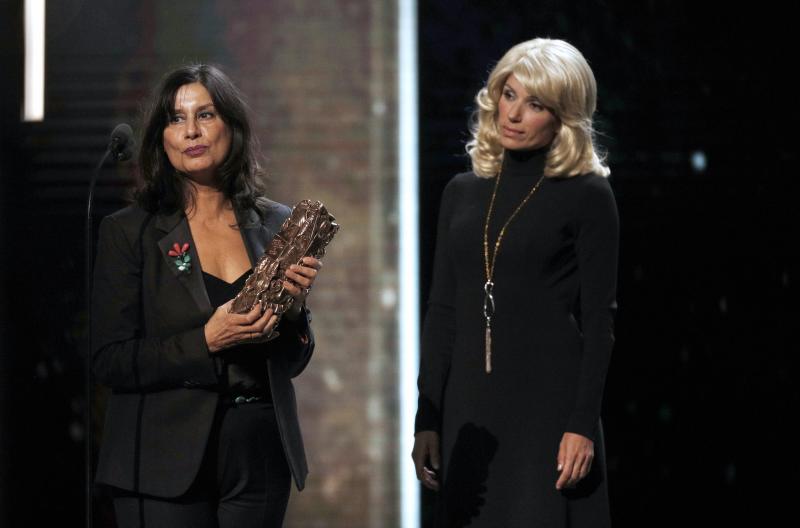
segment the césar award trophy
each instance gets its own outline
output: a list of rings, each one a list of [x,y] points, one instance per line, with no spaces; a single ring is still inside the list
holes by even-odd
[[[279,322],[282,314],[288,310],[294,299],[283,287],[286,269],[293,264],[300,264],[303,257],[310,256],[320,259],[324,256],[326,248],[340,228],[334,218],[320,201],[305,199],[294,205],[292,212],[282,225],[280,230],[273,238],[256,264],[253,272],[248,278],[244,286],[234,299],[229,311],[231,313],[248,313],[256,303],[261,303],[261,314],[271,307]],[[273,331],[269,339],[277,337],[278,333]]]

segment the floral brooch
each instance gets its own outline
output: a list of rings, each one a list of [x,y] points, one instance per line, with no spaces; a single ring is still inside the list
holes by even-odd
[[[191,270],[191,258],[188,251],[190,246],[188,242],[183,243],[182,247],[177,241],[168,252],[168,255],[175,258],[174,263],[179,271],[183,273],[189,273]]]

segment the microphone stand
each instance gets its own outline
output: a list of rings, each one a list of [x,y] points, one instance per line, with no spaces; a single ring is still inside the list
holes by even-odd
[[[93,402],[92,355],[91,337],[92,333],[92,321],[91,302],[94,247],[93,232],[93,221],[92,212],[95,186],[100,172],[110,158],[115,162],[123,161],[129,158],[129,152],[124,149],[126,145],[117,137],[113,137],[109,146],[93,171],[88,194],[85,224],[85,293],[87,317],[87,333],[85,367],[85,397],[86,401],[85,410],[85,473],[86,483],[85,494],[86,528],[92,528],[93,522],[93,444],[92,440],[93,434],[92,407]]]

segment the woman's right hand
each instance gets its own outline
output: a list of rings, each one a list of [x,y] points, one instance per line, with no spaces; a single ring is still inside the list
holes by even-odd
[[[205,325],[204,330],[207,345],[210,353],[215,353],[244,342],[250,343],[265,342],[270,335],[277,322],[277,317],[273,313],[273,309],[267,309],[262,316],[260,312],[260,304],[256,304],[251,311],[245,314],[228,313],[232,300],[218,307],[214,313]]]
[[[438,474],[440,467],[440,445],[439,434],[434,431],[421,431],[415,434],[415,440],[412,452],[412,456],[415,466],[417,477],[425,487],[434,491],[439,491],[439,485]]]

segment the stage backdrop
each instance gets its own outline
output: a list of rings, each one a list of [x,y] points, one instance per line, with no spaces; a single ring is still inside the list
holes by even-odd
[[[128,121],[138,133],[143,102],[165,71],[188,61],[201,61],[219,64],[246,94],[266,162],[271,198],[290,205],[306,197],[323,201],[342,227],[325,257],[325,267],[309,299],[317,341],[315,356],[306,372],[295,380],[310,469],[306,491],[292,494],[286,527],[396,526],[399,518],[396,460],[398,436],[396,301],[397,297],[396,128],[396,2],[379,0],[301,1],[124,1],[74,0],[47,3],[46,119],[43,123],[19,125],[18,183],[10,182],[7,191],[17,193],[16,206],[30,215],[26,238],[15,251],[32,256],[45,250],[53,259],[27,259],[10,264],[17,275],[21,311],[9,316],[20,340],[25,333],[38,338],[8,366],[34,382],[19,381],[13,406],[50,417],[44,424],[33,424],[19,412],[9,427],[27,425],[27,434],[15,433],[14,444],[38,455],[32,461],[8,460],[9,471],[19,479],[20,492],[8,493],[19,505],[13,509],[21,525],[47,525],[56,520],[79,527],[82,514],[82,351],[85,344],[85,317],[81,272],[83,264],[82,227],[88,178],[115,124]],[[105,172],[97,193],[97,219],[123,206],[134,174],[132,164]],[[95,512],[96,526],[113,526],[107,500],[99,500]],[[42,485],[32,475],[53,474],[41,493],[24,493]],[[102,391],[94,403],[97,418],[103,417]],[[37,304],[47,297],[49,308]]]

